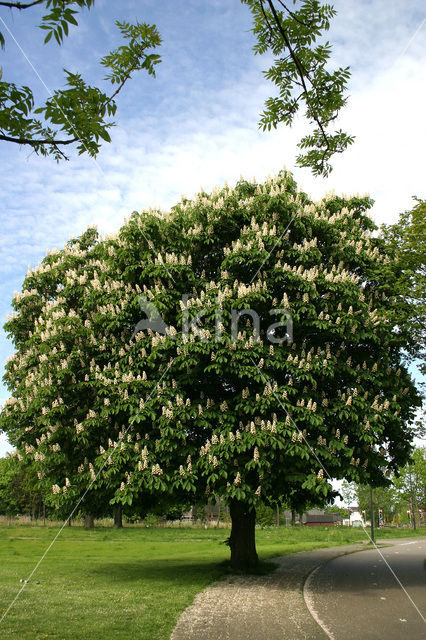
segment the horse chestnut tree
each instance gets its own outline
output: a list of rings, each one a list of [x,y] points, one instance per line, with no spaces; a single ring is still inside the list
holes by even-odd
[[[413,433],[409,426],[420,398],[402,360],[405,340],[396,323],[395,306],[400,293],[395,289],[394,263],[388,256],[384,241],[372,235],[376,227],[367,213],[372,201],[365,197],[343,198],[331,195],[315,203],[298,190],[292,176],[285,170],[263,184],[244,182],[180,201],[170,212],[149,211],[133,214],[116,235],[97,241],[59,275],[56,294],[37,286],[38,274],[25,281],[23,291],[15,300],[16,315],[6,324],[18,351],[8,364],[5,378],[13,395],[2,412],[1,427],[10,434],[19,454],[31,457],[39,470],[40,481],[61,508],[72,508],[89,485],[88,497],[129,505],[147,495],[222,497],[229,504],[232,521],[230,543],[232,567],[246,569],[257,564],[255,543],[255,505],[301,494],[319,503],[332,497],[331,478],[379,485],[389,472],[404,464],[410,455]]]

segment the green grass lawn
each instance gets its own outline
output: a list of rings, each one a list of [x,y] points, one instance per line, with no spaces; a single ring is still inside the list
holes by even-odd
[[[167,640],[180,614],[206,585],[227,570],[223,563],[229,556],[229,549],[222,542],[229,534],[229,529],[127,528],[120,530],[100,528],[88,531],[78,527],[65,528],[0,626],[0,639],[39,640],[47,638],[53,640]],[[56,528],[24,526],[0,526],[0,617],[21,587],[20,579],[27,578],[57,532]],[[257,547],[261,560],[292,552],[355,542],[367,538],[361,530],[346,528],[297,528],[273,528],[257,531]],[[381,537],[413,535],[410,530],[384,530],[379,532]]]

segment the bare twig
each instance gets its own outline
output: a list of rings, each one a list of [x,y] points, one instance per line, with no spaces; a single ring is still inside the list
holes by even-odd
[[[16,138],[2,134],[0,134],[0,140],[2,140],[19,144],[25,144],[34,146],[39,145],[66,145],[71,144],[79,140],[79,138],[67,139],[67,140],[45,139],[18,138]]]
[[[34,0],[33,2],[27,3],[26,4],[19,2],[6,2],[0,1],[0,6],[4,6],[10,8],[15,8],[20,10],[29,8],[36,5],[44,3],[45,0]]]

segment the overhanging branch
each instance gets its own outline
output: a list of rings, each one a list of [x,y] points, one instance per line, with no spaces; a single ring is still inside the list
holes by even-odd
[[[6,2],[0,1],[0,6],[3,6],[9,8],[15,8],[20,10],[29,8],[36,5],[41,4],[46,0],[33,0],[35,1],[29,3],[13,2]]]
[[[330,149],[329,139],[325,131],[321,120],[309,99],[309,95],[305,79],[306,78],[310,81],[313,87],[316,88],[309,76],[309,72],[305,69],[294,50],[283,27],[272,0],[267,0],[267,2],[271,11],[276,25],[295,65],[299,76],[306,102],[311,111],[313,118],[317,125],[320,131],[326,146],[322,155],[323,158],[322,163],[323,164],[326,154]],[[260,6],[266,22],[270,30],[273,31],[264,9],[264,0],[260,0]]]
[[[42,145],[51,145],[55,146],[60,145],[68,145],[78,141],[78,138],[69,139],[65,140],[47,139],[16,138],[4,134],[0,134],[0,140],[2,140],[19,144],[24,144],[32,146]]]

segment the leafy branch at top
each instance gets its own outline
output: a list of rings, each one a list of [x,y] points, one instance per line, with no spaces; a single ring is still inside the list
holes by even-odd
[[[281,122],[291,127],[302,103],[306,106],[305,116],[315,127],[313,133],[302,138],[297,146],[307,151],[296,158],[299,166],[310,167],[315,175],[327,176],[332,169],[329,159],[336,153],[342,153],[355,139],[340,130],[329,132],[330,127],[347,101],[344,96],[350,75],[349,68],[340,68],[332,72],[325,69],[332,49],[329,43],[315,45],[316,41],[330,26],[330,20],[337,13],[331,5],[323,5],[316,0],[304,0],[298,9],[292,10],[281,0],[241,0],[251,8],[254,20],[253,32],[258,39],[253,51],[258,54],[271,52],[275,57],[274,64],[263,74],[279,88],[279,96],[266,99],[265,109],[261,117],[260,126],[263,130],[274,128]]]
[[[333,7],[315,0],[240,0],[251,8],[254,20],[253,32],[258,40],[253,50],[259,54],[270,52],[275,56],[274,64],[264,74],[278,87],[278,96],[267,99],[260,121],[260,128],[269,130],[282,122],[290,127],[303,102],[306,117],[314,126],[313,131],[302,138],[298,146],[305,152],[297,157],[299,166],[310,167],[314,174],[327,176],[332,168],[329,160],[336,153],[342,153],[355,139],[341,130],[330,130],[346,100],[345,93],[350,74],[348,68],[340,68],[334,71],[326,69],[331,51],[330,43],[317,44],[317,40],[329,29],[331,19],[336,13]],[[100,140],[110,141],[108,129],[115,124],[107,119],[116,112],[115,98],[135,71],[144,69],[153,76],[161,57],[150,51],[162,43],[155,25],[116,23],[127,43],[104,57],[100,63],[110,71],[105,78],[116,87],[110,95],[97,88],[86,84],[80,74],[65,71],[67,84],[66,89],[58,90],[41,106],[35,108],[33,93],[29,87],[19,87],[13,83],[2,81],[0,69],[0,140],[29,146],[37,153],[54,156],[58,160],[65,157],[63,146],[77,143],[79,152],[96,156],[100,147]],[[41,20],[40,27],[45,33],[44,43],[54,39],[60,45],[69,34],[69,27],[78,25],[76,17],[79,10],[92,8],[95,0],[36,0],[32,2],[0,2],[0,6],[21,10],[42,4],[47,11]],[[5,40],[0,32],[0,46],[4,48]]]
[[[98,154],[102,140],[109,142],[111,138],[108,131],[115,123],[108,119],[115,115],[117,107],[114,99],[135,71],[146,70],[149,75],[155,76],[155,66],[161,61],[160,56],[150,51],[161,44],[161,38],[155,26],[137,22],[133,24],[116,21],[117,25],[126,43],[102,58],[101,63],[109,72],[104,78],[117,87],[109,96],[98,88],[87,84],[79,73],[72,73],[66,70],[66,88],[55,91],[42,106],[36,107],[33,93],[31,88],[4,81],[0,69],[0,140],[28,146],[41,155],[53,155],[56,160],[67,159],[63,147],[76,143],[79,154],[86,152],[93,157]],[[76,25],[75,12],[69,5],[90,8],[95,0],[44,0],[44,5],[51,11],[42,18],[41,28],[46,31],[45,44],[53,37],[60,45],[69,32],[68,25]],[[19,10],[41,3],[8,3]],[[0,45],[4,46],[4,38],[0,33]]]
[[[69,7],[73,5],[80,9],[85,8],[90,9],[94,4],[95,0],[35,0],[27,3],[15,2],[6,2],[0,1],[0,5],[8,8],[22,10],[31,8],[37,5],[44,4],[46,9],[50,9],[49,13],[43,16],[40,28],[47,31],[44,43],[48,42],[53,35],[59,44],[62,43],[64,35],[68,37],[69,31],[69,24],[79,26],[75,16],[78,12]],[[4,49],[5,42],[4,37],[0,31],[0,46]]]

